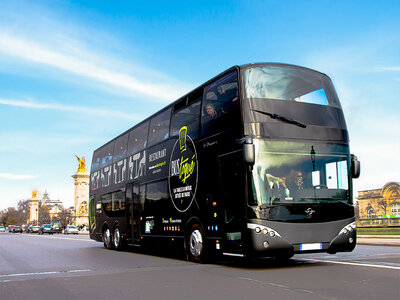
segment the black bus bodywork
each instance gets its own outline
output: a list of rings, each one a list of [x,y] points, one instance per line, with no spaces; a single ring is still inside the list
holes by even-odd
[[[352,198],[352,178],[359,177],[359,163],[356,157],[350,154],[348,133],[340,103],[330,79],[325,75],[313,70],[291,65],[266,63],[232,67],[119,136],[94,152],[91,166],[89,211],[91,238],[103,242],[105,247],[119,249],[125,244],[140,246],[148,242],[182,243],[190,260],[201,262],[211,253],[230,256],[270,256],[289,257],[296,253],[352,251],[357,243]]]

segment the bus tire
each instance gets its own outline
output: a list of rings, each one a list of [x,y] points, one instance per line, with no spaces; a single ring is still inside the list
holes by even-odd
[[[114,229],[113,240],[113,245],[115,250],[119,251],[123,249],[123,242],[121,238],[121,234],[120,232],[119,225],[117,224]]]
[[[194,223],[190,228],[189,233],[186,239],[186,247],[188,258],[191,261],[198,263],[204,263],[206,260],[206,252],[205,237],[204,232],[200,224]]]
[[[112,247],[112,238],[110,229],[107,227],[106,227],[103,232],[103,239],[104,247],[108,249],[111,249]]]

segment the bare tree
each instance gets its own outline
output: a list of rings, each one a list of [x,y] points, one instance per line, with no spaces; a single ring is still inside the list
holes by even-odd
[[[60,222],[62,227],[64,227],[70,223],[71,219],[71,213],[69,209],[62,209],[62,210],[58,215]]]
[[[5,226],[7,217],[7,210],[5,209],[1,210],[0,211],[0,225]]]
[[[30,208],[30,201],[28,200],[20,200],[18,204],[18,212],[20,219],[20,223],[23,224],[27,224],[29,220]]]
[[[45,205],[39,205],[38,218],[38,224],[50,224],[51,222],[50,216],[49,214],[49,210],[47,206]]]
[[[354,207],[355,214],[355,218],[358,220],[360,220],[361,219],[360,212],[359,202],[357,200],[356,203]]]
[[[387,215],[387,210],[389,206],[389,201],[388,201],[385,199],[378,201],[378,206],[383,213],[382,215]]]
[[[6,226],[13,225],[18,225],[20,220],[18,213],[18,212],[14,207],[10,207],[7,209],[6,218]]]

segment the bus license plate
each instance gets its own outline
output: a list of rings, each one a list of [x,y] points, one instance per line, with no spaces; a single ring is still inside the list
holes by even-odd
[[[322,243],[311,243],[307,244],[300,244],[300,249],[301,251],[312,250],[318,250],[322,249]]]

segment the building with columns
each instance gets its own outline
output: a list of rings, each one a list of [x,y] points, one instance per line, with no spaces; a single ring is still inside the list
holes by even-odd
[[[37,195],[38,191],[33,189],[31,199],[29,199],[30,211],[28,223],[33,224],[37,224],[39,220],[39,215],[40,207],[45,206],[49,213],[49,220],[44,220],[48,223],[51,223],[53,221],[53,217],[58,217],[59,213],[63,210],[63,203],[59,199],[55,200],[50,199],[47,189],[44,194],[42,199],[38,199]]]
[[[89,225],[88,208],[89,186],[89,175],[86,169],[86,164],[85,157],[80,158],[76,156],[78,160],[79,164],[77,172],[73,175],[75,188],[74,199],[74,213],[75,223],[77,226],[84,225]]]
[[[363,226],[400,226],[400,182],[389,182],[380,189],[373,189],[358,192],[357,202],[358,218],[358,225]]]

